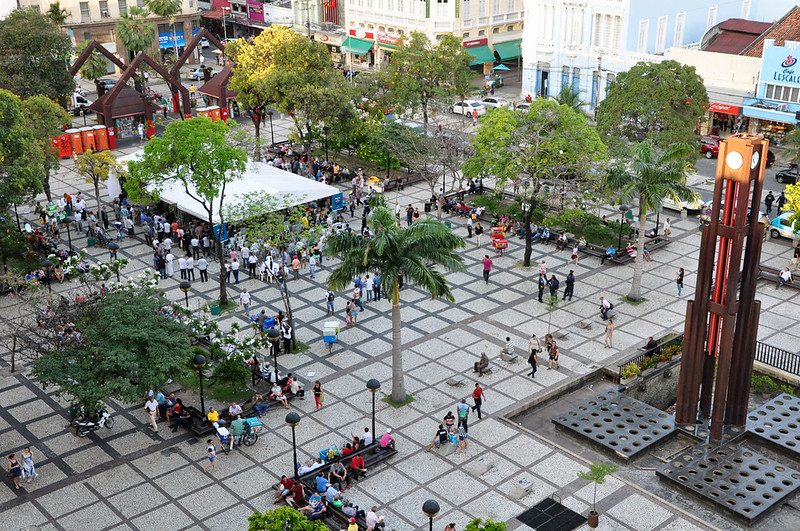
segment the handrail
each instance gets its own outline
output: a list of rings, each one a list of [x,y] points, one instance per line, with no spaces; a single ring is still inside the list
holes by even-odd
[[[660,342],[656,346],[651,349],[647,350],[628,359],[618,366],[618,381],[622,381],[622,371],[625,366],[631,363],[641,363],[646,358],[660,355],[665,348],[671,346],[683,344],[684,334],[681,333]]]

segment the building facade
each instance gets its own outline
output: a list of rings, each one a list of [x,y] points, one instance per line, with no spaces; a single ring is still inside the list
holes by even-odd
[[[515,61],[519,56],[523,23],[523,0],[342,0],[344,4],[346,38],[342,46],[346,63],[367,66],[377,66],[388,60],[399,39],[416,31],[424,33],[434,42],[446,34],[453,34],[461,38],[465,47],[477,57],[472,65],[484,65],[485,72],[490,70],[495,61]]]
[[[60,5],[68,14],[65,26],[75,45],[79,47],[84,43],[96,40],[124,61],[128,59],[129,52],[119,40],[116,33],[115,25],[120,19],[120,15],[128,12],[129,6],[145,7],[145,0],[60,0]],[[152,21],[156,26],[156,40],[153,44],[153,48],[167,50],[177,46],[180,51],[199,27],[200,13],[196,0],[182,0],[182,12],[175,17],[174,29],[167,18],[151,16]],[[45,13],[56,0],[19,0],[20,7],[35,9]]]
[[[648,62],[662,61],[666,50],[671,47],[698,48],[703,35],[721,21],[730,18],[748,18],[752,16],[753,2],[746,0],[712,3],[693,0],[675,0],[660,3],[631,0],[527,0],[525,4],[525,29],[523,34],[522,53],[524,61],[522,95],[549,96],[556,94],[564,84],[573,88],[592,108],[596,108],[615,76],[641,61]],[[759,16],[777,19],[785,12],[783,0],[777,0],[770,9],[758,9]]]

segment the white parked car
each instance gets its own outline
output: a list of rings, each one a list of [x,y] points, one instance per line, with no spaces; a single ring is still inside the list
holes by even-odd
[[[199,42],[199,46],[202,48],[207,48],[211,45],[206,37],[202,37]]]
[[[188,74],[188,79],[193,80],[200,81],[204,80],[204,76],[202,68],[198,67],[191,70]],[[216,76],[217,72],[211,70],[210,75],[212,77]]]
[[[666,198],[661,201],[661,206],[666,209],[678,211],[686,210],[688,214],[692,214],[692,215],[700,213],[703,209],[703,203],[697,199],[694,199],[690,201],[683,201],[679,199],[675,200],[671,198]]]
[[[523,102],[524,103],[519,103],[515,105],[514,109],[518,111],[524,112],[528,112],[531,106],[531,103]]]
[[[452,112],[456,114],[467,115],[472,115],[473,110],[477,112],[479,116],[484,115],[487,111],[486,107],[480,102],[472,100],[465,100],[456,103],[453,108]]]
[[[503,98],[495,97],[485,97],[480,103],[489,109],[500,108],[509,106],[509,102]]]

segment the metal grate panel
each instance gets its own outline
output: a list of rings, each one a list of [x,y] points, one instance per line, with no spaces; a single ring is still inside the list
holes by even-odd
[[[747,432],[752,435],[768,441],[782,449],[794,454],[800,453],[800,399],[787,394],[782,394],[765,404],[760,408],[747,415]]]

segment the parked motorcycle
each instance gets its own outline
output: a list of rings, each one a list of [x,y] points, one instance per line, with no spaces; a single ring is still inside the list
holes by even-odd
[[[104,408],[89,418],[77,418],[72,422],[76,429],[76,433],[78,437],[85,437],[90,433],[98,430],[103,427],[110,429],[114,426],[114,421],[110,414]]]

